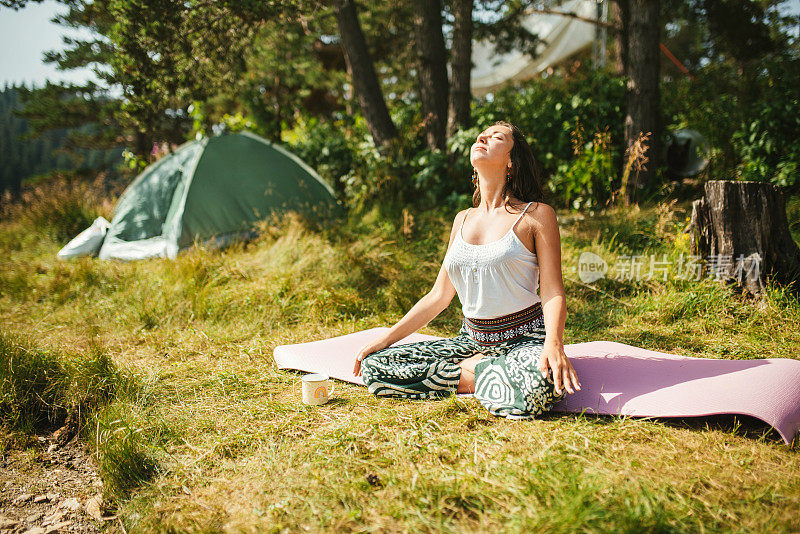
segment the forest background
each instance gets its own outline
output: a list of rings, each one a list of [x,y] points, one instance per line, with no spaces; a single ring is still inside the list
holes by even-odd
[[[141,2],[65,2],[69,9],[57,21],[65,26],[90,28],[97,39],[68,41],[65,49],[48,52],[45,59],[64,69],[91,66],[102,83],[54,84],[32,88],[7,86],[3,91],[0,130],[0,188],[18,197],[23,182],[34,184],[57,177],[92,180],[101,169],[118,189],[154,158],[196,136],[245,128],[290,146],[331,184],[341,200],[351,207],[387,202],[421,209],[460,206],[472,191],[468,148],[478,132],[497,119],[511,120],[527,133],[554,204],[576,209],[604,205],[619,187],[627,150],[639,132],[625,132],[625,120],[632,114],[625,76],[634,67],[626,52],[629,37],[608,31],[608,60],[597,66],[587,51],[530,81],[511,85],[483,98],[464,97],[463,68],[465,36],[492,39],[499,47],[533,51],[539,41],[519,24],[524,12],[537,7],[527,2],[446,3],[427,18],[439,24],[422,26],[423,4],[365,3],[352,10],[368,50],[367,67],[348,66],[340,28],[346,9],[314,2],[285,2],[266,9],[239,2]],[[670,184],[659,150],[670,130],[697,128],[711,142],[710,162],[701,178],[765,180],[798,190],[798,100],[793,89],[798,81],[797,16],[780,16],[781,2],[732,2],[721,8],[716,3],[665,1],[650,19],[663,43],[691,74],[687,75],[664,56],[659,62],[658,86],[641,98],[657,98],[650,160],[644,171],[659,176],[646,180],[649,195]],[[622,29],[630,6],[612,1],[611,17]],[[375,78],[380,84],[365,91],[375,103],[365,107],[354,88]],[[471,27],[460,21],[470,13]],[[19,9],[24,2],[4,2]]]

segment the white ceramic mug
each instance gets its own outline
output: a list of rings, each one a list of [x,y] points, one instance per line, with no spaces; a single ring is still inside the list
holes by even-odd
[[[335,390],[335,386],[331,381],[328,375],[317,373],[304,375],[302,378],[302,400],[304,404],[313,405],[321,405],[327,403]]]

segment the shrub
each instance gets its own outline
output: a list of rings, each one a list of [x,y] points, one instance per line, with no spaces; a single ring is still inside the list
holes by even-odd
[[[291,151],[317,171],[333,188],[339,200],[346,201],[344,178],[353,167],[355,157],[354,148],[348,138],[347,125],[343,120],[331,122],[327,121],[322,121],[315,117],[311,117],[306,121],[299,121],[294,134],[297,141],[291,144]]]
[[[603,70],[587,69],[568,79],[561,77],[538,78],[518,85],[507,86],[497,92],[492,102],[480,101],[474,113],[474,120],[480,131],[497,120],[506,120],[513,123],[531,137],[529,141],[542,168],[545,181],[559,170],[560,165],[574,158],[575,154],[571,139],[572,132],[581,127],[586,131],[595,132],[607,131],[610,137],[608,141],[611,146],[624,146],[625,79]]]
[[[548,183],[548,187],[562,204],[577,209],[593,210],[605,206],[612,196],[612,186],[616,173],[614,161],[616,157],[610,146],[610,135],[607,131],[595,133],[590,141],[583,143],[581,132],[578,128],[573,135],[576,158],[571,161],[560,164],[556,173]]]
[[[662,103],[666,129],[693,128],[703,134],[711,145],[711,157],[706,172],[712,180],[737,176],[744,180],[770,181],[778,185],[793,187],[800,185],[798,173],[800,154],[796,141],[800,123],[800,100],[797,96],[796,88],[800,79],[800,59],[779,55],[767,56],[755,63],[753,69],[743,71],[733,62],[714,61],[697,71],[694,81],[684,77],[662,84]]]
[[[800,190],[800,147],[797,142],[797,136],[800,131],[800,99],[797,95],[796,87],[800,80],[800,59],[787,60],[779,62],[771,61],[766,63],[767,78],[760,80],[763,90],[762,96],[752,110],[751,118],[744,120],[731,138],[741,160],[738,166],[739,176],[745,180],[766,181],[796,190]]]

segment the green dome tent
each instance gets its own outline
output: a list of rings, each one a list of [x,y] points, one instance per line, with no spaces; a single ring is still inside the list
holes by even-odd
[[[273,212],[293,209],[325,217],[340,213],[340,206],[335,199],[332,188],[309,166],[280,146],[249,132],[225,134],[183,144],[173,153],[158,160],[143,171],[121,195],[116,205],[110,227],[98,255],[100,259],[118,258],[130,260],[151,257],[175,257],[180,250],[192,245],[196,241],[221,246],[253,234],[253,223]]]

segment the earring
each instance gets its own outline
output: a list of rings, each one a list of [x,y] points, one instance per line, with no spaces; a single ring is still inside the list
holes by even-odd
[[[477,169],[473,168],[472,180],[473,184],[476,184],[478,180],[478,176]]]
[[[511,179],[511,170],[510,166],[507,170],[507,176],[506,174],[507,181],[510,181]]]

